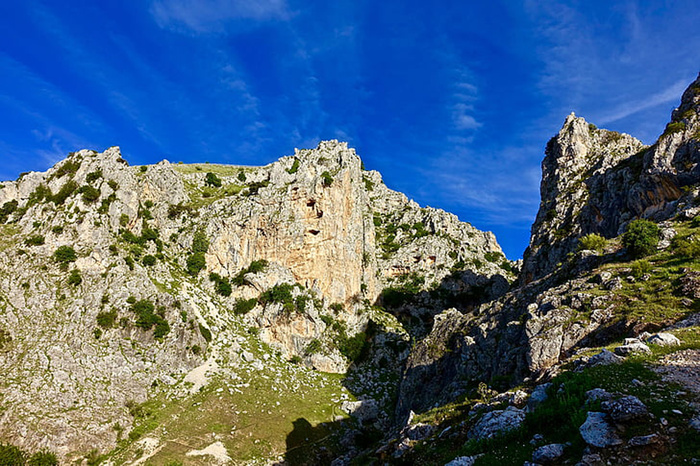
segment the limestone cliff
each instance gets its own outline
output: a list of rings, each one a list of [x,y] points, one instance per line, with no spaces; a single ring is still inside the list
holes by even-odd
[[[166,386],[183,393],[201,386],[204,374],[226,364],[230,372],[241,365],[262,368],[257,340],[271,345],[283,359],[300,359],[323,371],[344,372],[350,362],[352,336],[367,328],[382,290],[408,274],[420,275],[425,290],[456,271],[487,279],[509,273],[500,266],[506,262],[492,234],[481,232],[443,211],[422,207],[384,186],[379,173],[364,171],[358,156],[343,143],[328,141],[262,167],[170,164],[167,160],[151,166],[129,166],[115,146],[102,153],[85,150],[73,154],[44,173],[27,173],[17,180],[3,183],[0,192],[2,246],[0,250],[0,374],[0,437],[30,451],[48,447],[67,459],[79,457],[88,447],[106,451],[128,432],[135,416],[133,407]],[[250,340],[250,328],[259,328],[259,336]]]

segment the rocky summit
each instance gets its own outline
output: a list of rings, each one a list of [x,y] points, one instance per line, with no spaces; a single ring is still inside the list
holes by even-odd
[[[689,86],[659,139],[650,147],[627,135],[601,129],[572,114],[547,145],[542,166],[541,203],[523,262],[508,261],[494,237],[441,210],[421,206],[387,187],[378,172],[366,170],[355,151],[339,141],[325,141],[261,167],[163,162],[132,167],[118,149],[76,151],[44,173],[32,172],[0,184],[0,464],[170,465],[229,464],[582,464],[691,464],[700,460],[700,231],[700,79]]]

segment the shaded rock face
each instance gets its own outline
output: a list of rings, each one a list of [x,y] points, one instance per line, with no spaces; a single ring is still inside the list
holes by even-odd
[[[608,238],[621,234],[629,221],[642,217],[663,220],[675,214],[676,202],[682,195],[682,187],[694,183],[699,174],[698,159],[700,152],[698,110],[700,102],[700,78],[683,93],[681,104],[673,113],[671,122],[655,144],[648,147],[629,135],[598,129],[572,114],[566,120],[561,130],[547,145],[542,165],[541,204],[533,226],[530,244],[526,252],[521,279],[526,283],[552,272],[568,253],[576,249],[579,238],[590,233],[597,233]]]
[[[350,363],[332,344],[328,321],[340,321],[348,338],[364,329],[370,318],[367,308],[377,300],[382,289],[409,273],[421,274],[424,290],[456,271],[478,283],[506,273],[500,263],[486,258],[503,256],[493,234],[482,232],[441,210],[421,207],[382,184],[380,173],[364,171],[354,150],[337,141],[323,141],[316,149],[302,150],[263,167],[181,166],[164,161],[152,166],[130,167],[116,146],[101,153],[84,150],[73,154],[44,173],[30,173],[0,186],[0,205],[17,207],[0,221],[0,335],[3,341],[0,350],[0,437],[31,451],[48,447],[63,457],[86,444],[105,452],[115,444],[118,431],[127,434],[133,419],[126,404],[144,402],[153,386],[181,383],[192,370],[216,365],[217,355],[237,362],[239,354],[214,355],[212,343],[220,342],[226,353],[240,351],[233,328],[242,324],[259,328],[259,338],[288,358],[298,357],[319,370],[343,373]],[[265,292],[283,283],[291,286],[292,303],[255,301]],[[199,236],[206,238],[200,272],[190,270],[192,256]],[[61,264],[53,255],[62,246],[74,248],[76,257]],[[221,189],[209,189],[206,185],[207,172],[220,170]],[[251,309],[243,319],[233,315],[239,300],[250,300]],[[263,272],[243,273],[252,262],[264,259],[269,263]],[[132,306],[142,300],[153,304],[145,316]],[[232,285],[227,294],[216,293],[219,285]],[[317,352],[306,351],[315,340]]]

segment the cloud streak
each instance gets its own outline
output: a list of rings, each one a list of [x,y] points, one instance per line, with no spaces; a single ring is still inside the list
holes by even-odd
[[[151,6],[151,12],[158,25],[163,28],[169,28],[181,31],[190,31],[196,33],[217,33],[224,32],[228,24],[238,21],[255,21],[284,20],[291,16],[285,0],[156,0]]]
[[[667,104],[673,102],[679,102],[682,93],[688,85],[688,81],[684,79],[676,82],[664,90],[649,97],[643,100],[636,99],[633,101],[625,103],[618,107],[612,110],[599,119],[600,124],[605,125],[622,119],[640,112],[663,104]]]

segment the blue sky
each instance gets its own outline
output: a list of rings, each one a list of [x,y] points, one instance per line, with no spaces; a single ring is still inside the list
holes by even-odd
[[[247,164],[266,164],[299,148],[315,147],[320,139],[344,139],[360,153],[368,169],[380,170],[387,184],[423,204],[443,208],[482,229],[494,231],[510,259],[521,257],[539,202],[540,165],[545,144],[572,111],[601,127],[626,132],[651,144],[663,129],[683,90],[700,72],[700,8],[695,0],[653,1],[421,1],[175,0],[78,2],[25,0],[0,4],[0,179],[15,179],[20,172],[46,169],[69,152],[83,148],[102,150],[117,144],[131,164],[171,161]]]

